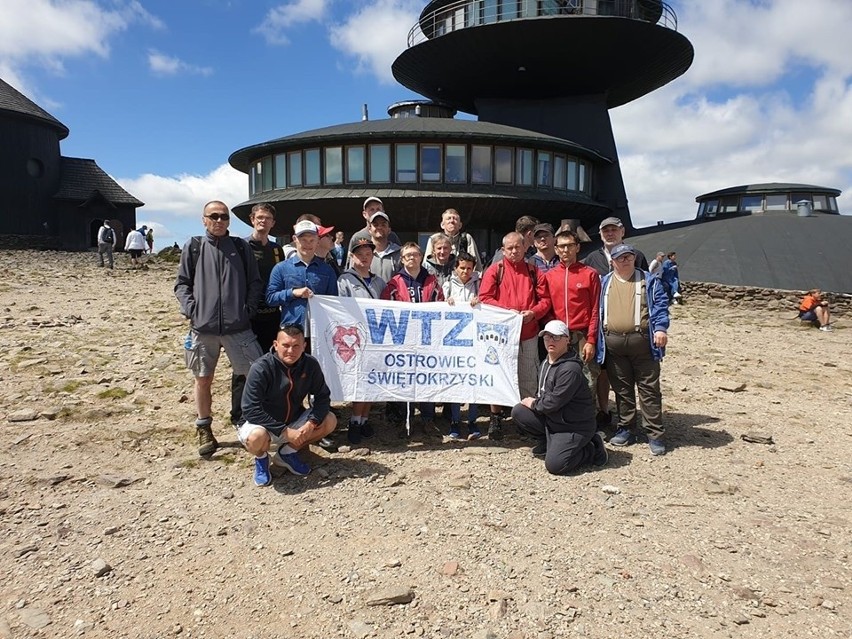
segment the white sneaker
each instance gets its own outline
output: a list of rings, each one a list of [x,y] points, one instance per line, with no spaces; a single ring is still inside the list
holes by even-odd
[[[820,331],[829,332],[833,332],[833,329],[829,323],[828,325],[820,326],[819,329]]]

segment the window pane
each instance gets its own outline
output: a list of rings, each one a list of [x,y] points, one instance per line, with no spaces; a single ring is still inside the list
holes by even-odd
[[[513,184],[513,149],[505,147],[495,147],[495,182],[502,184]]]
[[[435,182],[440,181],[441,175],[441,147],[436,145],[421,145],[421,179],[425,182]]]
[[[250,195],[254,195],[256,192],[256,182],[257,178],[256,173],[256,165],[253,164],[250,168],[249,179],[249,189]]]
[[[533,185],[533,151],[529,149],[518,149],[516,164],[516,183],[520,185]]]
[[[498,15],[498,0],[482,0],[481,17],[483,23],[491,23],[496,22]]]
[[[829,196],[828,201],[829,206],[829,210],[836,212],[838,211],[837,203],[836,202],[836,198],[833,196]]]
[[[262,190],[262,161],[257,161],[254,165],[254,189],[255,193],[260,193]]]
[[[376,183],[391,182],[390,155],[390,145],[383,144],[381,145],[370,145],[370,182]]]
[[[304,151],[305,161],[305,186],[319,185],[321,183],[320,174],[320,149],[309,149]]]
[[[706,217],[715,217],[718,211],[719,207],[719,200],[711,200],[706,202],[705,213]]]
[[[329,147],[325,149],[325,184],[342,184],[343,180],[342,153],[342,147]]]
[[[268,191],[273,189],[273,178],[272,157],[269,156],[262,159],[262,185],[263,191]]]
[[[578,184],[579,190],[584,192],[588,192],[589,188],[587,177],[587,163],[583,162],[579,162],[578,168],[579,170]]]
[[[578,165],[576,159],[568,159],[567,164],[567,189],[574,191],[578,190],[578,182],[577,171]]]
[[[763,210],[763,196],[761,195],[742,196],[740,206],[741,210],[754,212]]]
[[[738,196],[728,196],[721,198],[720,206],[720,212],[730,213],[738,211]]]
[[[537,177],[536,181],[538,186],[548,187],[552,186],[551,157],[551,154],[546,152],[537,152]]]
[[[396,144],[396,182],[409,183],[417,181],[417,144]]]
[[[787,194],[766,194],[766,210],[787,210]]]
[[[275,179],[274,188],[278,189],[282,189],[286,188],[286,154],[277,154],[274,159]]]
[[[365,147],[347,147],[347,159],[346,163],[347,173],[347,182],[365,182]]]
[[[822,194],[813,194],[813,206],[814,210],[828,210],[826,199],[826,196]]]
[[[558,189],[566,189],[566,158],[557,154],[554,158],[554,187]]]
[[[790,198],[791,208],[795,211],[797,202],[802,201],[800,200],[812,201],[811,194],[809,193],[795,192],[790,194]]]
[[[292,152],[288,154],[288,186],[300,186],[303,184],[302,177],[302,159],[301,152]]]
[[[490,184],[492,180],[491,153],[491,147],[487,146],[472,146],[471,151],[472,174],[471,179],[472,183]]]
[[[445,151],[446,156],[445,165],[445,181],[448,183],[465,183],[467,179],[466,145],[447,145]]]

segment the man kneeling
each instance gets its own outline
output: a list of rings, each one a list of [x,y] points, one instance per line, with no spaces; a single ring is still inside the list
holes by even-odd
[[[557,475],[566,474],[586,464],[601,466],[606,464],[608,456],[602,439],[596,432],[595,411],[594,402],[582,369],[582,362],[570,348],[570,332],[565,323],[559,320],[551,320],[539,334],[544,340],[547,357],[542,363],[539,373],[537,397],[525,397],[512,410],[512,417],[522,431],[536,438],[538,442],[532,451],[534,456],[544,458],[547,472]]]
[[[317,442],[332,432],[337,426],[336,417],[330,411],[330,392],[319,364],[315,358],[305,352],[305,336],[299,325],[287,325],[280,329],[270,351],[254,362],[248,374],[242,398],[242,412],[246,421],[238,430],[239,440],[255,458],[254,482],[260,487],[272,484],[268,452],[272,444],[279,446],[272,459],[273,464],[284,468],[297,475],[307,475],[311,470],[310,466],[298,457],[297,451],[309,444]],[[304,398],[313,395],[313,403],[307,410],[303,408]]]

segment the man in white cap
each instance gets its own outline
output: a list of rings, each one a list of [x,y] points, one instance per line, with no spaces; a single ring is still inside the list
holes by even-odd
[[[559,320],[550,320],[538,335],[543,338],[547,355],[540,368],[536,397],[526,397],[512,408],[512,417],[521,431],[535,438],[537,443],[532,452],[535,457],[543,457],[547,471],[555,475],[564,475],[584,465],[591,464],[599,467],[606,464],[608,455],[601,436],[596,432],[594,402],[582,369],[582,364],[575,352],[570,349],[570,332],[566,324]]]
[[[364,239],[370,240],[371,236],[369,227],[371,219],[376,212],[384,212],[382,200],[375,196],[369,196],[364,201],[362,209],[362,216],[365,220],[366,226],[352,235],[349,245],[349,252]],[[401,245],[399,237],[392,231],[390,231],[388,240],[397,245]],[[349,263],[347,258],[346,263]]]
[[[596,269],[602,277],[613,269],[610,253],[613,247],[623,243],[625,235],[625,229],[621,220],[616,217],[608,217],[601,222],[599,226],[600,235],[603,247],[587,255],[581,262]],[[644,270],[648,270],[648,261],[641,251],[636,250],[636,257],[635,266]]]

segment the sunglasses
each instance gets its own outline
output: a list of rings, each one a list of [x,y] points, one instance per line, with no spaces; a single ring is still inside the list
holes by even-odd
[[[206,218],[215,221],[227,221],[230,219],[230,215],[226,213],[223,214],[215,213],[209,215],[205,215]]]

